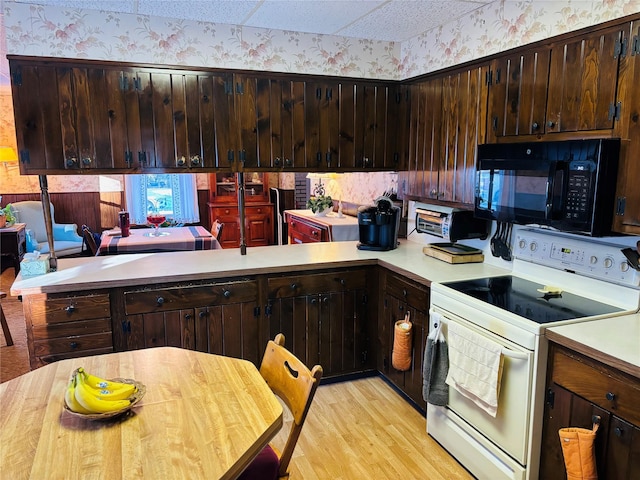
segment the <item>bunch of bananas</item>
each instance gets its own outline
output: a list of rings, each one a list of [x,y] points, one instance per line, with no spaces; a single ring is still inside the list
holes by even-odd
[[[65,394],[65,403],[70,410],[77,413],[88,414],[96,414],[109,413],[121,410],[127,407],[131,404],[131,398],[137,391],[137,387],[133,384],[116,382],[105,380],[90,374],[80,367],[73,374]]]

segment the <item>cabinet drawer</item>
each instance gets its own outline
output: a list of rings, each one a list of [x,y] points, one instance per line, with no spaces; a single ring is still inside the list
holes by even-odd
[[[317,241],[328,241],[328,227],[316,225],[312,223],[308,223],[299,219],[296,217],[290,217],[288,222],[291,230],[299,232],[302,235],[313,239],[317,239]]]
[[[258,296],[257,281],[243,281],[219,284],[185,286],[169,288],[130,292],[125,292],[125,307],[127,315],[133,314],[159,312],[189,308],[245,302],[256,301]]]
[[[85,335],[79,335],[61,338],[50,339],[46,341],[34,341],[34,347],[35,355],[39,357],[54,354],[65,354],[75,352],[82,352],[97,349],[113,349],[112,333],[110,332]]]
[[[33,325],[40,325],[57,323],[72,322],[97,318],[110,318],[110,302],[108,294],[99,294],[79,297],[68,297],[52,298],[44,296],[26,297],[26,304],[28,315]]]
[[[277,277],[268,279],[268,298],[280,298],[300,296],[311,294],[353,290],[366,287],[366,276],[365,271],[347,271],[343,272],[339,272],[310,275]]]
[[[390,274],[386,274],[386,285],[385,293],[387,293],[405,301],[414,307],[424,311],[428,311],[430,302],[430,291],[428,287],[418,285],[400,277]]]
[[[567,354],[555,349],[553,357],[553,382],[624,419],[636,425],[640,425],[640,405],[637,401],[640,397],[640,379],[635,379],[597,363],[580,356]]]
[[[68,322],[48,324],[33,325],[32,330],[34,341],[45,340],[49,340],[59,338],[71,338],[77,336],[82,336],[94,334],[105,333],[111,334],[112,329],[111,320],[108,318],[85,320],[74,322]]]
[[[239,212],[237,207],[233,206],[225,207],[211,207],[211,213],[212,217],[217,218],[235,218],[239,216]]]

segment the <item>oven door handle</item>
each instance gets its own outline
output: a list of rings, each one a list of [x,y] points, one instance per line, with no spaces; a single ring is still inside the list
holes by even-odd
[[[519,352],[515,351],[504,348],[502,350],[502,354],[508,357],[521,360],[527,360],[528,358],[528,354],[526,353]]]

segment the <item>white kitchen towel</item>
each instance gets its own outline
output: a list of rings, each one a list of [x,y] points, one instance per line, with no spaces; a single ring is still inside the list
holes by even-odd
[[[453,322],[448,322],[449,370],[446,381],[447,384],[475,403],[490,415],[496,417],[503,365],[502,347],[488,338],[484,337],[461,325]]]

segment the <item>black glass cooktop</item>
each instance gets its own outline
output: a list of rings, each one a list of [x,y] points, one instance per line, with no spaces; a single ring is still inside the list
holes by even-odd
[[[545,293],[538,290],[545,290],[543,285],[514,276],[508,275],[463,281],[443,283],[443,285],[510,312],[541,324],[559,321],[621,312],[622,309],[570,293]]]

